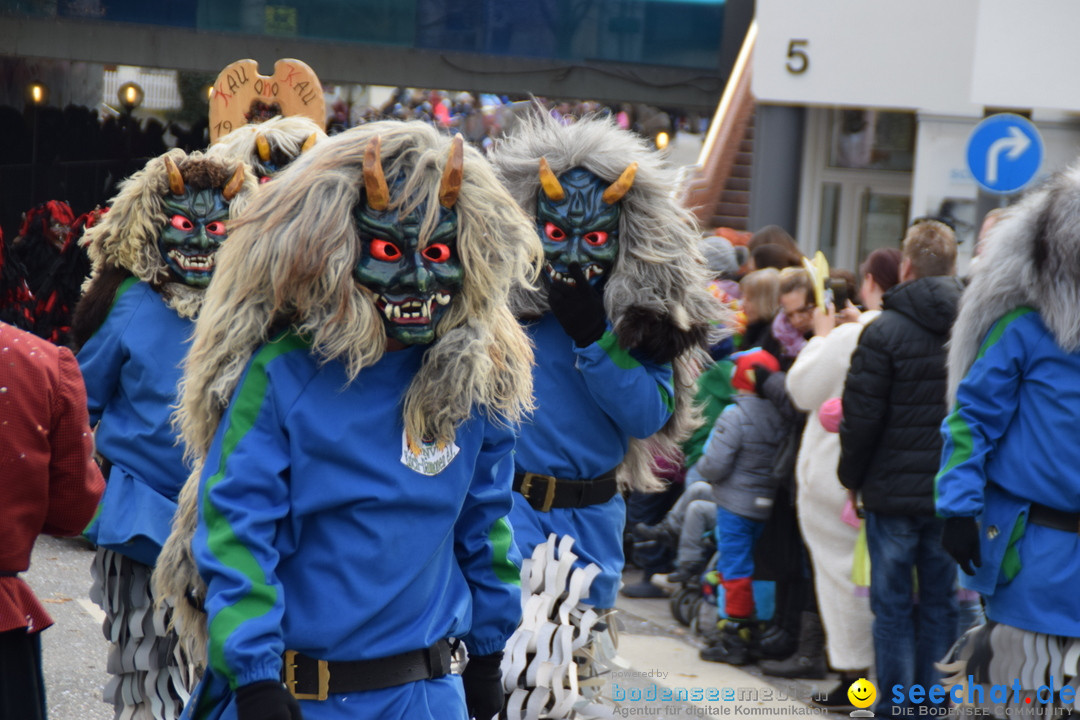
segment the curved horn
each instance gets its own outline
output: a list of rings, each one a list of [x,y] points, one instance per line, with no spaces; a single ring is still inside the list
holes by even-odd
[[[244,182],[244,167],[241,163],[236,169],[222,191],[223,197],[226,201],[229,201],[238,194],[242,187]]]
[[[309,136],[302,145],[301,150],[301,154],[312,148],[316,144],[317,140],[317,134],[313,132]]]
[[[443,173],[439,191],[439,203],[445,208],[452,208],[457,200],[463,181],[463,147],[464,141],[461,134],[456,134],[452,141],[450,153]]]
[[[182,196],[185,192],[185,185],[181,174],[176,164],[169,156],[164,157],[164,163],[167,171],[170,191],[173,195]]]
[[[269,161],[271,156],[270,145],[262,132],[256,134],[256,146],[258,155],[261,161],[265,162]]]
[[[365,148],[363,166],[363,174],[368,206],[375,210],[382,211],[388,207],[389,199],[389,191],[381,163],[380,151],[381,147],[381,139],[377,135],[368,142]]]
[[[633,184],[638,166],[638,162],[633,162],[625,169],[618,179],[605,190],[602,196],[602,200],[608,204],[613,204],[623,198]]]
[[[549,199],[553,201],[562,201],[565,197],[565,192],[559,181],[550,168],[546,158],[542,157],[540,159],[539,174],[541,186],[544,192]]]

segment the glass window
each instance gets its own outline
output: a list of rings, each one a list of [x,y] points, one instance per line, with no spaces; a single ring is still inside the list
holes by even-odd
[[[915,115],[910,113],[855,109],[845,109],[832,111],[829,167],[910,172],[913,168],[915,136]]]
[[[858,258],[858,266],[862,263],[870,253],[879,248],[899,248],[907,226],[910,198],[905,195],[878,194],[868,190],[864,193],[860,211],[860,220]]]
[[[836,253],[838,241],[838,227],[841,185],[837,183],[823,183],[819,233],[819,247],[829,261],[830,266],[834,265],[837,257]]]

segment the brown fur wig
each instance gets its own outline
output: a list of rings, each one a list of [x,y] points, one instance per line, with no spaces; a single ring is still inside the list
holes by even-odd
[[[237,169],[239,163],[221,158],[211,158],[197,152],[187,155],[181,150],[175,149],[155,159],[123,182],[107,213],[86,232],[83,240],[92,264],[91,276],[83,286],[83,296],[76,308],[72,329],[74,344],[79,347],[96,332],[105,319],[120,285],[127,277],[134,277],[148,284],[165,299],[166,303],[183,317],[197,316],[204,294],[202,290],[173,280],[169,270],[157,247],[160,230],[170,221],[161,200],[171,191],[164,158],[169,157],[177,166],[187,187],[197,190],[223,187]],[[230,212],[233,218],[242,207],[246,195],[256,187],[254,176],[245,167],[243,187],[230,203]]]

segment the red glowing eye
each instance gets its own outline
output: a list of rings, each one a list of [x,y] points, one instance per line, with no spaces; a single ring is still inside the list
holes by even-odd
[[[545,233],[547,238],[553,241],[564,241],[567,236],[565,232],[553,223],[549,222],[545,224]]]
[[[429,246],[423,250],[422,254],[424,258],[432,262],[441,263],[445,262],[451,258],[451,250],[446,244],[438,243]]]
[[[221,236],[226,235],[226,227],[224,222],[220,221],[214,221],[206,224],[206,230],[210,235]]]
[[[372,239],[370,249],[372,257],[377,260],[391,262],[399,260],[402,256],[401,251],[392,243],[386,240],[380,239]]]
[[[186,232],[190,232],[194,230],[194,224],[190,219],[182,215],[176,214],[171,219],[171,225],[177,229]]]
[[[603,231],[594,231],[585,234],[584,238],[587,244],[594,246],[602,246],[608,241],[608,233]]]

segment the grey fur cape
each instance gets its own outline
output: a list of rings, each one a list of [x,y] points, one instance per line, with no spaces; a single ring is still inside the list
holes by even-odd
[[[970,368],[986,335],[997,320],[1013,309],[1022,306],[1032,307],[1038,312],[1059,346],[1068,353],[1080,349],[1080,166],[1079,162],[1036,188],[1005,213],[983,241],[986,248],[978,258],[968,286],[962,297],[958,317],[953,327],[949,350],[948,405],[955,405],[957,386]]]
[[[631,163],[638,162],[635,180],[622,199],[619,255],[603,291],[607,314],[623,348],[670,346],[684,348],[674,361],[676,412],[661,430],[646,440],[631,439],[627,456],[616,471],[619,485],[622,489],[655,490],[664,487],[657,475],[655,459],[662,456],[679,464],[679,445],[701,421],[693,404],[694,380],[709,358],[702,344],[718,342],[725,330],[726,309],[706,289],[712,279],[698,245],[699,234],[694,217],[671,197],[676,184],[673,168],[642,138],[618,128],[612,120],[589,117],[565,126],[540,109],[517,126],[511,137],[497,146],[492,159],[498,173],[514,198],[531,217],[535,217],[540,182],[539,160],[545,158],[556,177],[577,166],[612,184]],[[512,299],[518,317],[535,317],[547,311],[546,291],[520,286]]]

